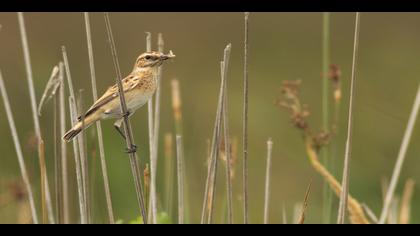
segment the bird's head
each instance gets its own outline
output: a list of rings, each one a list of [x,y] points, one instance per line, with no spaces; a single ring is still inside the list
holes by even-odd
[[[150,51],[152,52],[146,52],[140,55],[137,59],[135,65],[135,69],[138,68],[150,68],[160,66],[165,60],[174,58],[175,56],[172,52],[171,50],[169,54],[159,53],[161,52]]]

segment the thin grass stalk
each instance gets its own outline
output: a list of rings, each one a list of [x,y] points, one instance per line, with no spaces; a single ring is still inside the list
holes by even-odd
[[[206,209],[209,210],[208,204],[209,194],[210,190],[209,190],[211,182],[210,179],[211,174],[212,176],[212,168],[211,170],[212,162],[212,158],[211,153],[212,145],[210,142],[210,140],[208,140],[208,146],[206,163],[207,169],[207,175],[205,187],[205,196],[204,196],[202,212],[201,219],[201,224],[205,224],[203,223],[206,222],[207,218],[206,217]],[[215,129],[213,132],[213,137],[215,134]]]
[[[179,136],[186,138],[183,136],[182,111],[182,105],[180,88],[179,81],[178,79],[172,79],[171,81],[172,99],[172,108],[174,117],[175,129],[175,135],[181,135]],[[184,219],[185,217],[185,222],[188,223],[190,214],[189,213],[189,197],[188,192],[189,194],[188,185],[189,187],[187,172],[184,172],[184,190],[185,206],[184,212],[185,214]],[[172,171],[174,171],[175,167],[172,167]],[[170,163],[171,166],[175,164],[171,163]],[[184,170],[185,168],[185,161],[184,163]]]
[[[80,150],[79,140],[78,136],[74,142],[73,140],[73,145],[75,164],[77,184],[79,197],[80,219],[82,224],[87,224],[87,210],[85,196],[84,185],[85,187],[84,180],[82,175],[83,171],[81,169],[81,162],[79,148]],[[75,94],[70,70],[69,65],[67,54],[65,46],[62,46],[62,53],[66,75],[67,80],[69,89],[69,102],[71,122],[72,126],[76,125],[77,121],[77,109],[75,99]]]
[[[322,45],[322,75],[323,93],[322,97],[323,129],[328,132],[329,128],[329,95],[329,88],[328,67],[330,63],[330,13],[324,11],[323,16],[323,22]],[[330,222],[332,207],[332,192],[329,188],[327,183],[324,183],[323,190],[323,219],[325,224]],[[330,156],[330,151],[329,146],[323,149],[323,161],[325,166],[329,169],[333,166],[332,159]]]
[[[244,90],[243,113],[243,197],[244,219],[244,224],[248,224],[249,220],[248,205],[248,98],[248,54],[249,46],[248,39],[249,31],[248,27],[249,23],[249,12],[245,12],[244,17],[245,32],[244,41]]]
[[[304,199],[302,206],[302,208],[298,222],[298,224],[304,224],[305,219],[306,215],[306,211],[308,206],[308,201],[311,188],[312,182],[313,181],[311,181],[306,191]]]
[[[57,96],[54,96],[53,101],[53,124],[54,154],[54,172],[55,178],[54,176],[55,184],[55,196],[56,220],[57,223],[63,223],[63,217],[62,215],[63,211],[62,206],[63,208],[62,200],[63,196],[62,194],[61,165],[62,167],[61,161],[61,157],[58,152],[59,152],[58,143],[57,145],[57,140],[61,140],[60,139],[58,135],[57,118],[58,108]]]
[[[221,134],[222,118],[223,108],[224,102],[223,104],[225,93],[225,82],[226,78],[225,73],[222,73],[221,78],[221,83],[218,103],[215,122],[215,126],[213,134],[212,146],[211,151],[211,164],[209,169],[207,181],[209,184],[205,191],[205,198],[203,206],[203,211],[206,205],[210,204],[210,208],[208,214],[208,220],[207,218],[208,223],[211,223],[213,218],[214,206],[216,186],[216,177],[218,162],[218,157]],[[224,60],[226,63],[229,59],[231,47],[231,44],[228,44],[224,51]],[[224,72],[228,69],[227,62],[225,67]],[[202,214],[202,223],[204,218],[204,210]]]
[[[213,222],[213,218],[215,205],[215,198],[217,173],[218,161],[219,157],[218,156],[220,148],[221,140],[221,129],[224,115],[225,107],[227,100],[225,99],[227,92],[227,74],[229,62],[231,48],[231,44],[228,44],[225,49],[224,52],[223,62],[221,62],[221,90],[219,99],[217,125],[215,142],[213,148],[213,156],[212,154],[213,168],[211,181],[211,189],[212,189],[210,197],[210,205],[208,221],[209,224]],[[225,119],[227,127],[227,114]],[[226,139],[225,142],[229,142]]]
[[[3,79],[2,74],[0,70],[0,89],[2,96],[9,125],[11,132],[19,165],[20,170],[25,187],[27,193],[31,211],[32,220],[34,224],[39,224],[38,220],[33,193],[31,187],[23,155],[16,128],[7,93]]]
[[[155,104],[154,118],[153,125],[154,125],[153,130],[153,143],[151,163],[151,188],[152,192],[151,192],[153,200],[152,201],[152,209],[154,217],[153,219],[157,224],[157,204],[156,181],[157,170],[158,152],[159,133],[160,113],[161,88],[162,71],[163,66],[161,65],[158,69],[156,78],[156,82],[157,86],[155,95],[156,99]],[[158,35],[158,44],[157,42],[159,52],[163,53],[164,47],[163,35],[160,32]]]
[[[79,206],[80,216],[80,220],[81,224],[87,224],[86,206],[85,206],[83,185],[83,180],[80,161],[79,154],[79,147],[77,142],[73,140],[73,153],[75,161],[76,177],[78,194]],[[77,122],[77,113],[74,111],[75,107],[75,103],[72,97],[73,96],[69,96],[69,108],[72,126],[74,126]]]
[[[354,42],[353,53],[352,70],[351,81],[349,109],[348,122],[347,139],[346,144],[344,164],[342,184],[342,192],[341,192],[338,216],[337,222],[340,224],[344,224],[347,206],[348,202],[349,188],[350,164],[351,152],[352,130],[353,120],[353,105],[355,93],[355,85],[356,77],[357,61],[359,41],[360,21],[360,13],[358,12],[356,13],[355,26]]]
[[[85,205],[86,207],[87,224],[91,224],[91,210],[90,201],[89,174],[88,161],[86,151],[87,148],[85,132],[82,132],[77,138],[79,146],[80,157],[80,161],[82,174],[83,185]],[[81,119],[82,123],[82,131],[84,128],[85,124],[85,120],[83,104],[83,98],[82,94],[83,90],[81,89],[80,88],[76,107],[78,111],[76,115],[80,114]]]
[[[100,158],[102,174],[103,178],[105,195],[107,207],[108,219],[111,224],[114,224],[115,222],[112,204],[111,192],[110,190],[108,174],[106,161],[104,147],[102,129],[101,123],[96,121],[96,126],[98,141]],[[89,62],[91,77],[92,91],[93,99],[95,102],[98,98],[96,82],[96,75],[94,62],[92,41],[90,23],[89,17],[89,13],[85,11],[84,15],[86,31],[88,51],[89,57]]]
[[[228,90],[227,81],[225,78],[225,86],[224,90],[225,90],[223,110],[223,117],[224,137],[225,143],[226,165],[226,187],[227,199],[228,224],[233,224],[233,207],[232,198],[233,200],[232,193],[232,184],[230,176],[231,176],[231,158],[230,141],[229,132],[228,109],[228,96],[226,91]],[[227,77],[227,71],[229,63],[228,58],[225,58],[221,65],[221,70],[222,76]]]
[[[389,211],[390,205],[394,196],[396,187],[401,173],[402,167],[406,157],[406,155],[411,138],[414,128],[417,117],[420,107],[420,85],[419,85],[414,103],[412,109],[407,125],[402,142],[398,155],[389,186],[386,194],[382,211],[380,216],[379,223],[384,224],[388,215]]]
[[[270,191],[271,176],[272,158],[272,154],[273,142],[271,138],[269,138],[267,142],[267,156],[266,171],[265,188],[265,192],[264,215],[264,224],[268,224],[269,222],[269,211]]]
[[[366,213],[366,216],[369,217],[370,220],[375,223],[378,223],[378,219],[374,212],[365,204],[363,204],[361,205],[363,209]]]
[[[178,135],[176,136],[177,156],[177,169],[178,189],[178,223],[180,224],[184,224],[184,189],[183,172],[184,174],[183,165],[183,158],[182,141],[182,137]]]
[[[63,222],[66,224],[70,223],[69,204],[68,177],[67,154],[67,146],[64,140],[60,139],[61,163],[62,179],[61,177],[62,183],[62,194]],[[59,90],[59,101],[60,123],[60,137],[63,137],[66,131],[65,96],[64,63],[60,61],[59,66],[60,87]]]
[[[108,13],[104,13],[105,20],[107,29],[108,38],[112,54],[113,61],[116,74],[116,80],[118,87],[120,101],[121,107],[121,113],[123,114],[124,122],[124,129],[126,136],[126,140],[127,148],[131,149],[134,144],[132,130],[130,122],[127,116],[128,112],[122,86],[122,78],[120,69],[118,59],[115,43],[113,37]],[[141,180],[141,176],[139,170],[137,162],[137,154],[138,153],[134,152],[129,153],[130,159],[130,163],[132,171],[136,189],[136,194],[141,216],[143,217],[143,223],[147,225],[147,214],[145,209],[145,205],[143,192],[143,188]]]
[[[151,179],[149,207],[149,220],[151,220],[151,223],[156,224],[157,222],[157,210],[156,187],[156,169],[157,161],[154,155],[155,152],[154,147],[154,127],[153,100],[152,96],[147,103],[148,107],[148,121],[149,143],[150,164],[151,175]],[[152,38],[150,32],[146,32],[146,50],[150,53],[152,50]]]
[[[41,170],[46,168],[41,166],[42,163],[45,163],[45,160],[41,160],[41,154],[40,145],[42,138],[37,109],[35,89],[34,88],[32,68],[31,66],[29,50],[24,20],[22,12],[18,12],[18,19],[24,57],[25,64],[25,68],[27,75],[28,85],[32,111],[35,131],[37,137],[38,149],[38,154],[40,165]],[[46,187],[41,189],[43,195],[42,199],[46,199],[43,203],[47,209],[49,222],[54,223],[53,209],[51,199],[51,195],[49,191],[48,177],[46,172],[41,172],[41,187]]]
[[[173,144],[172,135],[171,133],[167,133],[166,132],[164,141],[165,145],[165,169],[166,179],[165,184],[166,182],[166,210],[168,211],[168,215],[172,218],[172,206],[173,198],[172,200],[173,188],[173,178],[174,174],[173,161]]]

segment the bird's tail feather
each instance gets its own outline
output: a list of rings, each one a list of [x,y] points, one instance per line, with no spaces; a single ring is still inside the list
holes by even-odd
[[[83,130],[80,128],[73,128],[67,132],[63,137],[63,140],[67,142],[71,141],[74,138]]]

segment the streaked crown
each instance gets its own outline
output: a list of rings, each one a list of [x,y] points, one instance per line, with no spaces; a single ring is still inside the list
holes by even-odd
[[[135,68],[144,68],[151,67],[160,66],[163,62],[164,61],[168,59],[174,58],[175,56],[172,52],[171,50],[169,54],[159,53],[161,52],[150,51],[152,52],[146,52],[140,55],[137,59],[135,64]]]

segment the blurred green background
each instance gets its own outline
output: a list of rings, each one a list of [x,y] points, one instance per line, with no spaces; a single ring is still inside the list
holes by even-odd
[[[307,212],[307,223],[322,223],[323,180],[311,167],[307,159],[300,133],[290,125],[288,113],[274,106],[282,80],[302,79],[301,94],[303,102],[309,105],[311,126],[316,130],[322,126],[322,13],[252,13],[250,17],[249,85],[250,90],[249,119],[249,154],[250,222],[262,223],[267,138],[272,137],[274,144],[273,155],[270,223],[282,223],[282,210],[285,206],[289,223],[292,219],[295,204],[302,201],[308,184],[314,179]],[[159,32],[163,33],[166,51],[171,49],[178,57],[164,66],[163,78],[158,179],[159,208],[164,211],[165,183],[163,148],[163,134],[169,132],[174,133],[174,122],[171,107],[170,79],[180,79],[182,102],[184,140],[190,222],[199,222],[206,172],[207,139],[211,138],[215,116],[220,78],[219,66],[225,45],[232,42],[232,51],[228,81],[230,135],[236,137],[241,151],[243,84],[243,13],[110,13],[111,21],[116,42],[122,73],[129,73],[137,56],[146,50],[145,32],[150,30],[155,44]],[[418,28],[420,13],[362,13],[355,105],[350,191],[355,198],[369,205],[378,216],[382,205],[381,179],[390,178],[419,81],[420,69],[420,32]],[[83,13],[24,13],[38,102],[52,69],[61,59],[61,46],[66,45],[76,90],[84,89],[85,105],[92,103],[89,67]],[[0,66],[5,80],[25,157],[40,211],[39,170],[36,151],[30,144],[33,125],[17,17],[16,13],[0,13]],[[136,218],[138,213],[128,158],[123,152],[125,145],[112,126],[112,121],[106,121],[102,124],[105,140],[105,151],[109,172],[115,218],[126,221]],[[331,13],[331,62],[341,65],[343,86],[342,118],[346,118],[351,67],[355,13]],[[102,13],[91,13],[91,23],[99,94],[114,82],[114,72]],[[3,105],[0,109],[0,193],[8,192],[8,181],[21,179],[18,164]],[[418,126],[413,135],[397,191],[401,194],[403,183],[407,178],[420,179],[419,170],[420,134]],[[95,157],[90,160],[94,189],[94,223],[107,222],[99,159]],[[46,146],[47,160],[51,189],[53,185],[53,105],[48,102],[40,120]],[[143,164],[148,158],[147,108],[142,108],[132,118],[135,138]],[[239,151],[234,184],[234,218],[237,223],[242,222],[241,177],[242,155]],[[341,118],[339,126],[341,131],[335,139],[339,147],[335,162],[336,176],[340,181],[344,151],[346,120]],[[16,223],[17,204],[10,203],[0,207],[0,223]],[[222,208],[225,195],[224,178],[221,171],[217,194],[216,222],[221,222],[225,212]],[[77,196],[72,158],[70,154],[72,217],[78,217]],[[413,200],[412,222],[420,223],[420,195],[415,192]],[[95,145],[95,127],[87,131],[90,149]],[[337,200],[334,195],[333,219],[335,223]]]

